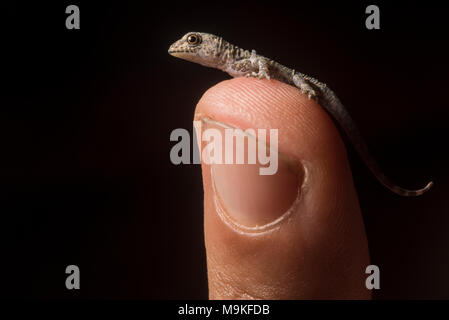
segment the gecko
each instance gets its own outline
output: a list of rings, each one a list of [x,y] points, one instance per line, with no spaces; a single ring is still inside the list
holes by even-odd
[[[402,196],[419,196],[429,190],[433,184],[432,180],[424,188],[413,190],[405,189],[393,183],[383,172],[371,154],[358,129],[344,106],[334,92],[325,84],[311,77],[289,68],[275,61],[258,54],[255,50],[249,51],[236,46],[226,41],[221,37],[212,34],[199,32],[189,32],[169,47],[168,53],[173,56],[208,67],[216,68],[225,72],[234,77],[254,77],[260,79],[274,79],[296,87],[310,99],[314,100],[336,121],[358,153],[365,164],[381,184],[395,193]]]

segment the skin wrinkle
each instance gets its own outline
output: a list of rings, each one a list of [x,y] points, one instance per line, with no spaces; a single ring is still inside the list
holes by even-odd
[[[235,286],[234,280],[236,276],[232,271],[233,267],[232,265],[222,266],[222,268],[214,268],[214,266],[218,265],[216,261],[212,261],[213,257],[208,264],[210,265],[209,272],[209,276],[214,275],[209,279],[212,279],[210,285],[213,289],[212,291],[219,294],[222,298],[236,299],[234,298],[242,297],[245,292],[246,294],[246,288],[240,288],[240,285]],[[238,274],[239,278],[243,278],[243,274]],[[239,282],[243,283],[244,281]]]
[[[228,266],[232,268],[223,268],[219,270],[215,269],[213,270],[214,274],[213,281],[214,290],[219,293],[221,299],[246,299],[261,300],[276,296],[287,296],[288,290],[279,282],[274,279],[274,282],[270,279],[263,276],[254,281],[254,274],[248,273],[249,274],[244,274],[239,270],[237,274],[233,272],[232,266]],[[234,279],[237,277],[241,280],[237,284]],[[256,286],[250,285],[256,283]]]
[[[229,264],[221,264],[219,269],[213,267],[220,264],[212,258],[209,259],[210,271],[210,275],[212,279],[211,287],[221,292],[220,298],[227,299],[241,298],[245,294],[257,299],[266,299],[274,296],[288,298],[288,294],[293,290],[289,286],[296,286],[295,281],[290,281],[292,274],[286,273],[278,279],[267,277],[265,273],[256,273],[248,268],[243,268],[239,265]],[[256,250],[254,254],[250,249],[247,253],[240,253],[245,260],[256,258],[262,254],[263,250]],[[273,270],[282,274],[282,267],[279,265],[279,271]],[[288,250],[285,246],[281,246],[280,250]],[[285,283],[291,283],[286,288]],[[241,279],[235,283],[236,278]],[[283,282],[281,279],[287,279]]]

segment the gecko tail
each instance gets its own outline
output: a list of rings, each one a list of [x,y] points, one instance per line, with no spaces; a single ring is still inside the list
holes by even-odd
[[[405,189],[395,185],[390,182],[383,175],[382,179],[380,179],[383,185],[395,193],[401,196],[411,197],[414,196],[419,196],[431,189],[434,183],[431,181],[424,187],[420,189],[412,190]]]
[[[334,92],[330,90],[327,86],[321,85],[320,89],[321,89],[324,99],[320,99],[320,103],[324,108],[336,121],[341,129],[345,132],[347,137],[357,151],[367,167],[368,167],[381,184],[393,192],[401,196],[410,197],[415,196],[419,196],[431,189],[434,183],[431,181],[424,187],[420,189],[412,190],[399,187],[384,175],[383,172],[371,154],[360,134],[352,119]]]

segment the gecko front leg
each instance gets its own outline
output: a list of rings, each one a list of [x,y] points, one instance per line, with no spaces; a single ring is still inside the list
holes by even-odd
[[[311,99],[315,99],[317,98],[317,94],[316,92],[310,84],[304,78],[297,74],[294,74],[292,78],[293,82],[294,83],[296,87],[300,89],[302,93],[307,94],[308,98]]]
[[[251,73],[246,74],[246,77],[256,77],[259,79],[270,79],[269,70],[269,66],[268,59],[258,56],[255,50],[252,50],[250,59],[249,60],[256,71],[252,71]]]

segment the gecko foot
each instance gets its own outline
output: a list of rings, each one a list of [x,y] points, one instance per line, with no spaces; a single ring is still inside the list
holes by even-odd
[[[260,70],[258,76],[259,79],[265,79],[265,78],[269,80],[270,80],[270,77],[268,73],[264,70]]]
[[[310,84],[306,82],[303,78],[297,75],[294,75],[293,77],[293,81],[295,85],[301,92],[302,93],[307,95],[309,99],[313,99],[317,97],[317,93]]]
[[[254,72],[248,73],[244,76],[247,77],[247,78],[250,77],[258,78],[259,80],[264,79],[270,79],[270,77],[267,73],[262,71],[263,72],[258,71],[260,72]]]
[[[316,98],[317,94],[316,91],[309,87],[306,88],[302,87],[300,88],[299,88],[302,94],[303,94],[307,95],[309,99],[313,99]]]
[[[260,81],[262,79],[266,79],[270,80],[270,76],[268,74],[265,70],[259,70],[259,72],[252,72],[251,74],[247,74],[247,78],[249,76],[253,77],[257,77]]]
[[[307,92],[307,95],[309,99],[312,99],[316,97],[316,92],[313,90],[311,90]]]

